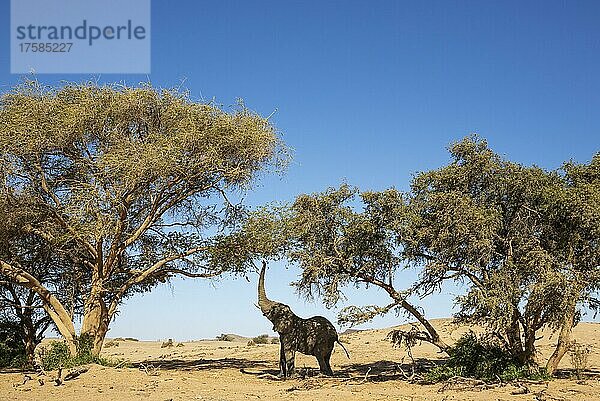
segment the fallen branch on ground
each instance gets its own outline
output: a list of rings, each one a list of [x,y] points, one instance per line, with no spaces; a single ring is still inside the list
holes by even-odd
[[[64,381],[66,381],[71,380],[76,378],[82,374],[87,372],[89,369],[89,367],[81,367],[71,371],[64,377]]]
[[[490,384],[482,380],[471,378],[459,376],[454,376],[446,381],[438,390],[439,393],[449,390],[475,390],[482,391],[480,390],[495,388],[503,385],[502,383]]]

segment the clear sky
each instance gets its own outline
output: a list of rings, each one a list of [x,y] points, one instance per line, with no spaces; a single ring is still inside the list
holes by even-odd
[[[277,109],[273,118],[287,144],[295,149],[295,160],[284,177],[266,177],[247,199],[253,205],[275,200],[289,200],[299,193],[320,191],[344,180],[365,190],[395,186],[404,190],[415,172],[437,167],[448,161],[446,145],[475,131],[488,140],[493,149],[514,161],[556,169],[567,158],[587,162],[600,147],[600,1],[316,1],[308,2],[286,1],[152,1],[152,71],[150,75],[100,75],[101,82],[124,81],[131,84],[147,80],[158,86],[169,87],[184,83],[195,99],[214,99],[227,106],[239,97],[264,116]],[[173,338],[181,340],[215,336],[225,331],[249,335],[271,332],[271,327],[254,306],[256,279],[224,279],[216,283],[185,280],[126,301],[108,336],[132,336],[146,339]],[[336,311],[299,299],[288,285],[300,272],[292,266],[273,265],[267,275],[267,289],[272,298],[289,303],[299,315],[322,314],[335,320]],[[5,91],[20,79],[9,73],[9,1],[0,0],[0,90]],[[461,291],[450,285],[445,293],[422,302],[428,316],[450,316],[452,295]],[[346,304],[386,304],[388,299],[374,289],[351,289]],[[39,75],[38,80],[49,83],[88,79],[82,75]],[[365,326],[388,326],[405,320],[391,315]],[[409,281],[411,272],[399,277]]]

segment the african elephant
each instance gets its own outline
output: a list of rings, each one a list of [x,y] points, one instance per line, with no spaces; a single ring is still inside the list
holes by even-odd
[[[301,318],[292,312],[289,306],[278,302],[272,301],[267,298],[264,283],[266,264],[263,262],[258,285],[258,304],[264,316],[273,323],[273,329],[280,335],[280,371],[279,376],[285,378],[294,375],[295,355],[296,351],[306,355],[316,356],[321,373],[329,376],[333,375],[329,360],[336,342],[341,346],[349,357],[348,352],[338,339],[338,335],[332,323],[324,317],[316,316],[306,319]]]

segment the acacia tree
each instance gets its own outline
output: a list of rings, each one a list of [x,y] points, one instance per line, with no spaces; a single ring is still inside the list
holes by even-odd
[[[566,350],[569,332],[577,320],[577,308],[584,304],[597,306],[593,296],[600,280],[600,255],[598,251],[598,176],[590,180],[590,170],[597,172],[597,156],[590,166],[569,166],[563,171],[549,172],[537,167],[527,167],[504,160],[488,148],[486,143],[475,138],[468,138],[450,147],[453,160],[448,166],[418,175],[413,181],[409,205],[410,223],[404,227],[404,254],[407,259],[423,268],[417,289],[423,296],[436,290],[444,280],[452,279],[467,282],[467,293],[456,300],[461,309],[457,316],[459,320],[484,324],[521,363],[532,364],[536,359],[536,341],[539,330],[546,328],[561,332],[555,352],[547,364],[548,373],[552,373]],[[586,171],[583,185],[574,176],[576,170]]]
[[[565,268],[565,274],[569,280],[568,286],[570,291],[561,294],[567,303],[566,312],[559,317],[559,333],[557,345],[547,364],[547,370],[551,373],[556,369],[561,359],[571,345],[570,336],[572,329],[578,322],[581,312],[578,307],[585,304],[596,313],[600,307],[600,303],[597,297],[600,284],[600,210],[600,154],[597,153],[589,164],[567,163],[562,168],[564,175],[566,189],[562,197],[555,203],[553,211],[553,232],[557,240],[551,243],[555,252],[563,256],[560,262]]]
[[[206,253],[212,240],[210,235],[236,219],[235,206],[228,201],[228,194],[248,188],[259,171],[285,161],[285,152],[274,128],[267,120],[240,105],[233,113],[226,112],[213,103],[200,103],[190,100],[188,94],[173,90],[159,90],[147,85],[132,87],[112,85],[99,86],[93,83],[71,84],[56,88],[28,81],[0,97],[0,158],[3,170],[5,193],[17,195],[26,194],[31,205],[44,214],[45,219],[29,223],[24,228],[55,247],[71,241],[77,243],[67,252],[74,265],[82,265],[86,270],[81,276],[84,307],[81,332],[76,333],[72,315],[55,292],[45,286],[33,272],[4,260],[0,260],[0,272],[11,281],[35,291],[74,355],[78,348],[89,347],[94,355],[99,353],[110,323],[124,299],[137,291],[145,291],[175,275],[206,278],[218,276],[225,270],[207,261]]]

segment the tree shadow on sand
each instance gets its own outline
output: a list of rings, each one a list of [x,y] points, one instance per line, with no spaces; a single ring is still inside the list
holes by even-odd
[[[336,376],[345,377],[358,377],[362,376],[366,380],[377,382],[382,382],[392,380],[408,380],[416,374],[421,374],[438,365],[443,361],[418,358],[414,364],[404,363],[396,361],[382,360],[376,362],[364,363],[355,363],[341,366],[335,373]]]
[[[410,381],[415,377],[424,374],[431,369],[444,363],[443,359],[434,359],[416,358],[414,364],[385,360],[367,363],[352,363],[339,366],[334,369],[334,378],[354,380],[361,379],[365,382]],[[220,359],[197,359],[193,360],[175,359],[154,359],[132,364],[136,368],[145,369],[151,367],[163,370],[194,371],[226,369],[235,369],[247,374],[272,378],[280,372],[273,361],[242,359],[244,358],[222,358]],[[297,379],[306,379],[320,376],[319,368],[296,366]],[[555,378],[571,379],[575,378],[575,371],[571,369],[560,369],[555,372]],[[585,378],[598,378],[600,374],[600,369],[589,368],[582,372]]]
[[[259,360],[251,360],[236,358],[223,358],[221,359],[201,359],[195,360],[173,359],[163,359],[145,360],[145,361],[133,364],[133,367],[142,368],[145,366],[149,366],[160,367],[161,370],[180,370],[184,371],[199,370],[224,369],[232,368],[233,369],[249,369],[266,368],[270,365],[267,361]]]
[[[400,380],[404,381],[411,380],[417,374],[422,374],[433,367],[437,366],[441,361],[437,360],[417,359],[414,365],[385,360],[368,363],[353,363],[334,368],[334,376],[330,379],[355,380],[366,382],[382,382],[394,380]],[[327,381],[328,377],[321,375],[318,368],[312,368],[296,366],[296,379],[307,379],[317,377],[317,376]],[[275,375],[280,372],[277,371],[265,369],[258,371],[255,370],[252,374],[259,375]]]
[[[195,360],[173,359],[161,359],[147,360],[134,364],[133,367],[140,368],[146,368],[150,366],[164,370],[194,371],[199,370],[228,369],[235,369],[245,373],[259,376],[264,375],[276,376],[278,372],[273,361],[257,360],[251,360],[239,358],[223,358],[221,359],[199,359]],[[380,382],[392,380],[407,380],[413,372],[422,373],[435,366],[441,362],[424,359],[417,359],[414,365],[385,360],[369,363],[353,363],[334,368],[334,378],[365,378],[365,380]],[[319,368],[296,366],[297,379],[319,376]]]
[[[561,379],[572,379],[577,377],[577,373],[575,369],[571,368],[562,368],[555,371],[553,377]],[[580,375],[585,378],[592,379],[596,379],[600,380],[600,368],[591,367],[593,368],[587,368],[580,372]]]

